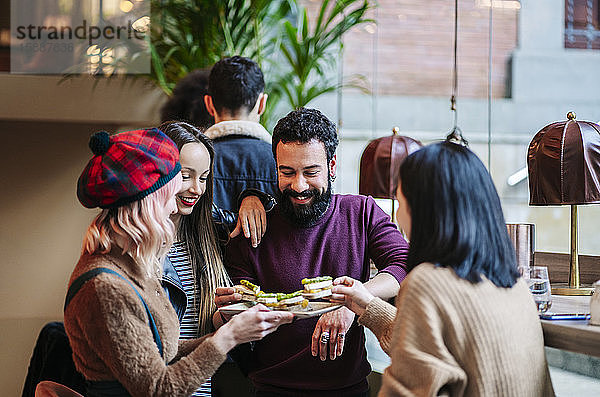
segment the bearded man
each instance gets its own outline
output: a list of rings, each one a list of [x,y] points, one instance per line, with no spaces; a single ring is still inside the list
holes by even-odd
[[[365,282],[365,286],[376,296],[386,300],[395,296],[406,274],[405,265],[409,246],[390,219],[371,197],[333,194],[331,182],[335,177],[338,139],[335,125],[318,110],[302,108],[290,113],[278,122],[273,132],[272,147],[277,166],[279,195],[277,205],[268,215],[268,228],[259,246],[255,248],[244,238],[233,238],[226,249],[225,265],[234,283],[245,279],[261,286],[263,291],[288,293],[301,289],[301,279],[321,276],[337,276],[347,275]],[[366,378],[371,369],[366,359],[364,332],[351,311],[343,307],[316,318],[304,319],[285,326],[255,344],[246,363],[246,369],[259,397],[288,396],[368,396],[368,384]],[[230,288],[219,288],[216,301],[219,306],[240,300],[242,296]],[[371,259],[380,272],[369,281]]]

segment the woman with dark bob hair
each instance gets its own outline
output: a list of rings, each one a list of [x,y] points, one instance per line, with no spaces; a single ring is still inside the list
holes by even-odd
[[[391,365],[384,372],[380,396],[543,396],[554,395],[545,357],[542,331],[535,305],[525,282],[519,277],[512,245],[507,232],[499,198],[489,173],[476,155],[464,146],[448,141],[428,146],[410,155],[401,166],[397,195],[399,203],[397,219],[410,241],[407,268],[409,272],[398,293],[395,307],[371,295],[359,281],[346,277],[334,280],[334,297],[359,315],[359,323],[371,329],[377,336],[382,347],[391,357]]]

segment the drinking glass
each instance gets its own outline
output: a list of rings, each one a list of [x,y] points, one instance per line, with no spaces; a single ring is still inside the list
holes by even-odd
[[[531,267],[523,267],[519,268],[521,274],[527,283],[538,309],[538,313],[544,313],[550,308],[552,303],[551,298],[551,288],[549,280],[547,267],[541,266],[533,266]]]
[[[535,250],[535,225],[530,223],[510,223],[506,225],[509,236],[515,248],[516,259],[517,261],[517,266],[529,267],[533,265]]]

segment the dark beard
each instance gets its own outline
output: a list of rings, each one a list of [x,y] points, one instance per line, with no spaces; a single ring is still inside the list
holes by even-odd
[[[283,215],[295,224],[301,227],[307,227],[312,225],[318,221],[324,214],[328,208],[331,201],[332,190],[331,181],[329,181],[327,190],[322,193],[315,189],[311,189],[298,193],[290,189],[283,190],[283,192],[279,191],[277,197],[279,206]],[[311,203],[307,204],[296,205],[292,203],[291,198],[300,196],[314,197]]]

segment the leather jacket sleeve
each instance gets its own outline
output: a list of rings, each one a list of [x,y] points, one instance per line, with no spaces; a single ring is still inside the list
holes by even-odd
[[[213,221],[217,224],[222,224],[229,229],[232,230],[235,228],[237,221],[237,215],[235,212],[219,208],[213,202],[212,209],[212,215]]]
[[[229,236],[230,232],[234,230],[237,222],[237,214],[232,211],[227,210],[219,208],[213,203],[212,207],[212,211],[213,224],[217,239],[220,245],[222,246],[226,245],[229,240]]]
[[[219,239],[226,241],[229,234],[235,227],[237,223],[237,213],[217,207],[213,202],[212,209],[212,215]],[[267,213],[274,208],[276,201],[274,197],[267,193],[261,191],[257,189],[250,188],[243,191],[238,198],[238,209],[241,205],[241,203],[246,196],[257,196],[261,201]]]

